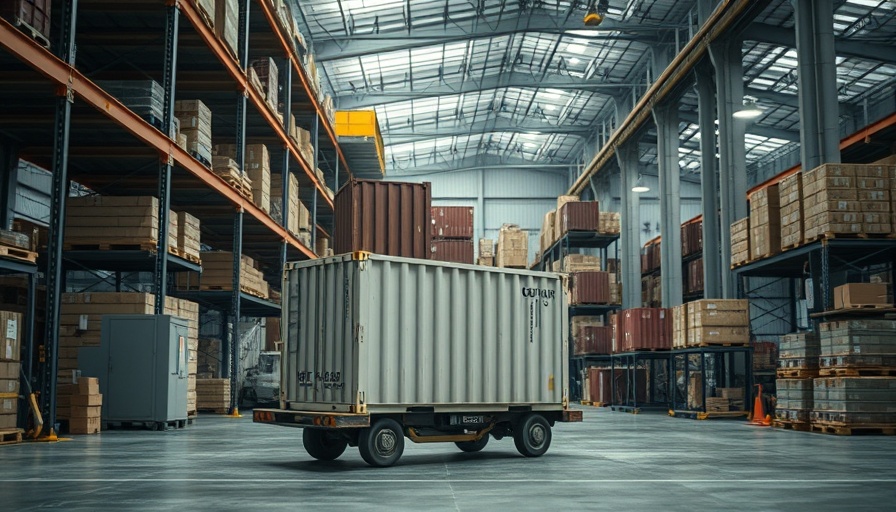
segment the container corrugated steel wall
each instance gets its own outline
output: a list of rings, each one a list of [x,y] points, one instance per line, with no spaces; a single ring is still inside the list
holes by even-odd
[[[567,378],[567,307],[561,279],[556,274],[460,265],[375,255],[359,261],[347,255],[290,264],[286,273],[283,310],[287,333],[282,384],[291,408],[333,411],[363,410],[362,405],[369,406],[368,412],[403,412],[410,406],[434,406],[437,411],[470,410],[471,404],[481,411],[512,404],[529,404],[542,409],[559,408],[565,395]]]
[[[434,206],[431,208],[432,214],[432,238],[472,239],[474,232],[474,209],[471,207],[457,206]]]
[[[451,262],[470,264],[474,264],[474,245],[472,240],[433,240],[432,245],[432,253],[430,259],[438,261]]]
[[[334,252],[338,254],[360,251],[366,251],[379,254],[427,259],[431,251],[431,187],[429,183],[422,184],[368,180],[351,180],[341,188],[335,198],[335,212],[336,230],[333,242]]]

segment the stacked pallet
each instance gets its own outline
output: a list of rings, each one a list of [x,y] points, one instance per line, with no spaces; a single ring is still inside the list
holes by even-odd
[[[69,250],[81,249],[98,250],[133,249],[155,251],[159,237],[158,210],[158,199],[151,196],[135,196],[131,197],[95,195],[69,198],[66,205],[65,232],[64,249]],[[178,253],[178,215],[169,210],[169,252]]]
[[[681,305],[670,308],[670,313],[672,321],[672,348],[674,349],[687,348],[687,339],[688,329],[687,316],[688,304],[683,304]]]
[[[597,270],[583,270],[574,272],[570,275],[568,295],[568,301],[570,305],[605,305],[610,303],[610,273]]]
[[[294,173],[290,172],[288,177],[289,181],[288,186],[287,219],[285,223],[283,220],[283,187],[282,174],[272,174],[270,193],[271,197],[271,215],[274,220],[282,225],[290,232],[294,234],[299,234],[299,211],[302,206],[299,197],[299,184],[298,179]]]
[[[212,165],[212,112],[202,101],[198,100],[184,100],[175,102],[175,116],[179,121],[181,134],[186,136],[186,150],[208,167]]]
[[[474,264],[474,245],[473,241],[474,219],[474,211],[472,207],[456,206],[440,206],[431,208],[432,228],[432,254],[430,258],[434,260],[470,264]]]
[[[23,324],[22,326],[23,314],[9,311],[0,311],[0,353],[0,434],[5,434],[17,427],[18,420],[17,415],[21,364],[20,360]]]
[[[528,236],[527,232],[520,229],[519,226],[512,224],[505,224],[500,228],[497,246],[497,266],[503,268],[527,268],[528,262]]]
[[[802,214],[803,198],[802,173],[798,172],[782,179],[779,185],[781,228],[781,243],[782,249],[791,249],[803,244],[804,226]]]
[[[199,411],[212,412],[219,414],[226,414],[230,408],[231,402],[230,396],[231,392],[231,384],[230,379],[197,379],[197,406]]]
[[[278,109],[279,73],[277,66],[272,58],[260,58],[252,61],[250,65],[252,69],[258,77],[261,84],[261,89],[264,94],[267,104],[276,113]]]
[[[731,242],[731,267],[737,267],[751,261],[750,223],[750,218],[745,218],[732,223],[730,230]]]
[[[750,215],[749,220],[751,239],[750,255],[753,260],[765,258],[781,252],[781,223],[779,189],[778,184],[771,184],[754,192],[749,196],[750,208]]]
[[[544,254],[554,243],[557,239],[555,232],[555,224],[556,210],[551,210],[544,215],[542,228],[540,234],[540,254]]]
[[[599,214],[598,229],[598,233],[606,235],[613,235],[620,234],[621,228],[621,216],[619,212],[600,212]]]
[[[199,219],[185,212],[177,212],[177,221],[178,225],[177,240],[177,247],[183,257],[195,263],[200,263],[201,237],[200,223]]]
[[[100,292],[98,293],[69,293],[63,294],[60,307],[60,331],[59,338],[58,371],[57,375],[60,383],[76,383],[79,368],[78,353],[81,347],[100,347],[102,316],[113,314],[153,314],[155,306],[155,295],[143,293]],[[163,313],[186,319],[188,323],[188,384],[187,397],[188,405],[194,401],[195,389],[196,360],[198,345],[199,321],[199,305],[186,300],[166,297]],[[62,392],[59,393],[60,400],[66,400]],[[60,414],[60,418],[68,419],[65,415]],[[187,408],[189,413],[196,410]]]
[[[212,338],[200,338],[198,342],[197,367],[197,379],[211,379],[220,377],[223,364],[222,359],[222,347],[220,339]]]
[[[661,275],[646,275],[642,277],[642,303],[643,307],[661,307],[662,303],[662,279]]]
[[[479,240],[479,255],[477,261],[477,265],[488,266],[495,266],[495,241],[491,239],[481,238]]]
[[[233,253],[228,251],[202,251],[201,256],[203,264],[203,270],[201,274],[193,272],[182,272],[177,275],[176,282],[178,289],[183,290],[220,291],[233,291]],[[262,298],[269,298],[268,286],[264,279],[263,273],[257,268],[254,260],[242,254],[240,264],[240,291]]]
[[[687,345],[699,347],[714,346],[744,346],[749,344],[750,329],[749,324],[749,305],[747,300],[737,299],[706,299],[691,302],[687,304]]]
[[[603,355],[610,354],[612,350],[612,327],[605,325],[601,316],[574,316],[571,320],[571,324],[574,349],[575,355]]]
[[[883,165],[825,164],[802,174],[803,204],[802,212],[805,228],[805,241],[809,242],[820,238],[841,235],[884,235],[893,233],[891,195],[893,167]]]
[[[626,352],[644,350],[669,350],[672,345],[672,322],[669,310],[662,308],[634,308],[621,311],[615,318],[614,339],[614,349],[619,352]]]
[[[822,377],[814,380],[814,403],[811,415],[813,431],[836,434],[879,433],[892,435],[896,433],[896,376],[863,376],[845,377]]]
[[[855,376],[868,373],[896,371],[896,321],[884,319],[850,319],[823,323],[819,325],[820,337],[820,352],[819,367],[822,376]]]
[[[804,431],[809,429],[810,415],[814,405],[814,382],[812,378],[778,378],[776,382],[776,395],[777,401],[775,411],[775,425],[783,428]]]
[[[214,27],[216,35],[224,44],[233,57],[237,59],[238,53],[239,13],[239,6],[237,0],[215,0],[215,16]]]
[[[680,229],[681,237],[681,244],[682,256],[685,257],[702,252],[703,245],[702,240],[703,232],[702,228],[703,226],[702,217],[697,217],[682,224]]]
[[[60,386],[58,398],[66,397],[66,405],[57,405],[57,415],[68,418],[68,433],[79,435],[100,433],[101,428],[102,406],[102,395],[99,391],[99,382],[97,378],[87,377],[80,377],[76,383]]]
[[[160,129],[165,133],[177,133],[177,130],[166,129],[162,126],[164,98],[164,90],[161,84],[153,80],[100,80],[95,82],[108,93],[114,96],[129,109],[151,124]],[[177,123],[177,117],[173,120]]]
[[[272,181],[269,152],[264,144],[246,144],[245,149],[245,176],[248,180],[248,185],[251,191],[250,197],[257,206],[268,214],[271,210]],[[213,171],[222,176],[231,176],[239,170],[236,160],[238,147],[233,144],[217,144],[215,148]],[[240,182],[244,179],[241,175]]]

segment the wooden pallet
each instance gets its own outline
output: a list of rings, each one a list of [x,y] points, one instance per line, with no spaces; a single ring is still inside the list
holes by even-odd
[[[154,252],[158,246],[157,242],[152,240],[140,242],[134,241],[122,241],[116,242],[88,243],[64,243],[62,248],[66,251],[87,250],[99,251],[130,250],[147,251]]]
[[[31,263],[36,263],[37,257],[37,252],[35,252],[20,248],[6,245],[0,245],[0,256],[8,258]]]
[[[24,430],[22,429],[5,429],[0,431],[0,445],[17,444],[22,443]]]
[[[802,242],[801,243],[797,243],[785,245],[782,245],[781,250],[782,248],[782,252],[784,252],[801,247],[801,246],[805,244]]]
[[[776,373],[777,378],[800,379],[815,378],[819,376],[819,369],[793,368],[789,368],[783,369],[779,368]]]
[[[181,258],[196,264],[201,264],[201,258],[197,255],[189,253],[186,252],[181,250],[182,256],[181,254]]]
[[[884,376],[896,376],[896,368],[892,367],[850,367],[838,367],[824,368],[820,369],[819,374],[822,377],[861,377]]]
[[[749,346],[749,343],[711,343],[703,342],[698,344],[688,344],[686,348],[691,348],[698,347],[702,348],[713,347],[744,347]]]
[[[606,403],[582,400],[581,403],[582,405],[594,407],[607,407],[611,404]]]
[[[896,435],[896,425],[854,424],[827,423],[821,422],[813,422],[811,425],[811,432],[839,435]]]
[[[802,422],[781,420],[773,420],[773,427],[778,428],[785,430],[791,430],[803,432],[809,432],[811,429],[811,423],[806,422]]]
[[[178,288],[187,291],[232,291],[232,286],[228,285],[208,285],[203,284],[199,285],[179,286]],[[242,284],[240,287],[241,292],[264,299],[269,298],[260,292]]]
[[[847,233],[823,232],[811,237],[804,237],[804,245],[820,240],[825,239],[892,239],[896,238],[896,234],[888,233]]]

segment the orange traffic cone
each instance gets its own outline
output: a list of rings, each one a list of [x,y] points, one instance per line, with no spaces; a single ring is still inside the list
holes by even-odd
[[[751,425],[760,426],[771,426],[771,419],[770,415],[767,415],[764,409],[762,398],[762,386],[758,384],[758,392],[754,401],[752,417],[750,423]]]

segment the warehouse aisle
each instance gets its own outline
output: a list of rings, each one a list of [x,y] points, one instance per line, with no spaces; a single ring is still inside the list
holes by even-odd
[[[0,449],[0,502],[5,510],[63,509],[69,511],[127,510],[210,510],[307,509],[325,507],[329,510],[594,510],[836,510],[877,508],[896,499],[896,437],[841,437],[757,428],[733,421],[694,421],[649,414],[636,415],[586,408],[584,424],[559,424],[549,453],[540,459],[521,458],[510,439],[494,440],[480,454],[464,454],[447,444],[408,445],[397,467],[371,469],[351,447],[341,459],[330,464],[311,460],[301,447],[301,431],[253,424],[250,418],[234,419],[202,415],[197,424],[178,432],[108,431],[98,436],[79,436],[66,443],[5,446]]]

